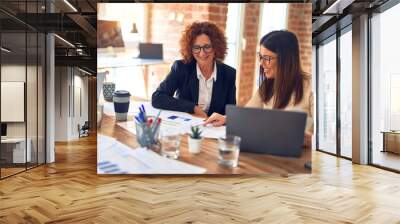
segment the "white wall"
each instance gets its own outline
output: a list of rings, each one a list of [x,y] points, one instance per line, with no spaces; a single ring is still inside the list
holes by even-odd
[[[81,74],[78,70],[74,70],[74,80],[73,84],[74,88],[74,96],[70,96],[74,99],[74,107],[72,111],[72,130],[71,134],[74,138],[78,138],[79,133],[77,128],[78,124],[83,125],[87,120],[88,122],[88,78],[86,77],[81,76]],[[79,72],[78,74],[76,73]]]
[[[55,98],[55,122],[56,126],[55,141],[68,141],[79,138],[78,124],[83,125],[88,119],[88,78],[83,76],[81,72],[75,68],[69,67],[56,67],[56,80],[55,87],[56,85]]]
[[[84,122],[88,120],[88,77],[86,76],[84,77],[79,75],[75,75],[75,86],[81,88],[81,96],[82,104],[82,116],[79,116],[80,120],[80,122]]]
[[[69,105],[68,101],[69,99],[68,92],[69,92],[68,88],[69,84],[69,71],[67,67],[56,67],[55,70],[55,128],[55,141],[68,141],[68,121],[69,113],[68,109]]]

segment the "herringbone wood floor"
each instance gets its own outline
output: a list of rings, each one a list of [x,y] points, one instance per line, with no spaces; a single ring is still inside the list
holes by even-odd
[[[400,175],[366,166],[352,165],[350,161],[340,159],[318,152],[313,153],[313,173],[286,177],[261,175],[255,176],[184,176],[161,177],[157,176],[97,176],[96,171],[96,140],[94,136],[67,144],[57,144],[56,153],[56,163],[40,167],[7,179],[0,181],[0,223],[178,223],[387,223],[400,223]]]

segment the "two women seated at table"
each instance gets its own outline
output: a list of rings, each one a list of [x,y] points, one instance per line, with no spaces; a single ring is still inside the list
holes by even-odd
[[[235,69],[221,62],[226,54],[226,39],[220,29],[212,23],[203,22],[201,23],[194,23],[185,30],[181,42],[181,53],[184,59],[175,61],[168,76],[152,95],[152,104],[156,108],[188,112],[201,117],[208,117],[205,124],[212,124],[217,127],[226,123],[225,110],[226,104],[236,104]],[[288,31],[273,31],[264,36],[260,41],[258,56],[260,63],[260,85],[257,91],[246,105],[246,107],[299,111],[306,112],[308,116],[304,142],[306,146],[310,146],[313,129],[312,121],[314,104],[310,77],[301,70],[299,44],[296,35]]]
[[[236,88],[235,84],[236,78],[236,70],[222,62],[227,52],[227,45],[226,38],[223,33],[215,24],[208,22],[195,22],[186,28],[180,41],[180,52],[183,59],[175,61],[168,76],[162,82],[152,96],[152,104],[155,108],[186,112],[205,118],[214,113],[225,115],[225,106],[228,104],[236,104]]]

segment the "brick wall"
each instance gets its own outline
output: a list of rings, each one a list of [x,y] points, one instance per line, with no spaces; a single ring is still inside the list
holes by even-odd
[[[245,48],[242,52],[240,65],[240,69],[237,70],[237,80],[238,78],[237,87],[237,104],[242,105],[246,104],[251,97],[253,93],[255,75],[256,71],[256,54],[258,46],[258,32],[260,13],[260,5],[255,3],[250,4],[246,4],[245,9],[243,34],[243,38],[245,38],[246,44]]]
[[[288,30],[289,30],[295,33],[299,41],[300,47],[300,52],[302,67],[304,71],[311,75],[312,64],[312,3],[293,3],[289,5],[288,12]]]

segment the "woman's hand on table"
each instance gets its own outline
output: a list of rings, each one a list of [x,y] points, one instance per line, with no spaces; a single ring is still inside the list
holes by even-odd
[[[216,113],[213,113],[205,122],[204,125],[211,124],[215,127],[221,126],[225,124],[226,122],[226,116]]]

